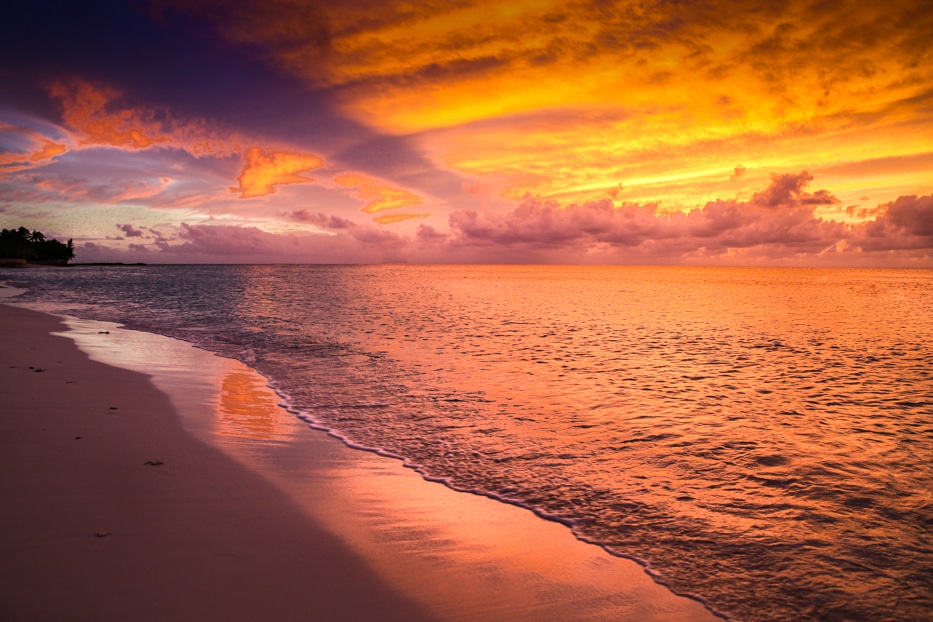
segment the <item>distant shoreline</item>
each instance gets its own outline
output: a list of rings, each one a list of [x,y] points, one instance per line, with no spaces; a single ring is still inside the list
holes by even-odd
[[[149,264],[141,262],[127,263],[123,262],[90,262],[86,263],[71,263],[67,266],[145,266]]]
[[[11,267],[22,268],[34,266],[49,267],[65,267],[88,266],[145,266],[149,264],[139,262],[132,263],[116,262],[99,262],[77,263],[65,263],[38,261],[28,261],[24,259],[16,259],[0,258],[0,267]]]

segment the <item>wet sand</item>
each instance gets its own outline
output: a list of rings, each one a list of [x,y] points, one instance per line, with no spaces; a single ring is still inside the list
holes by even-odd
[[[122,368],[91,361],[70,339],[46,334],[64,327],[53,317],[0,305],[0,387],[6,403],[0,429],[0,495],[14,510],[0,514],[0,619],[237,619],[652,620],[717,620],[698,601],[676,596],[652,581],[639,565],[575,540],[567,527],[536,518],[529,511],[426,482],[398,461],[350,449],[276,406],[278,399],[252,369],[167,338],[71,319],[71,335],[91,357]],[[151,379],[123,368],[148,372]]]

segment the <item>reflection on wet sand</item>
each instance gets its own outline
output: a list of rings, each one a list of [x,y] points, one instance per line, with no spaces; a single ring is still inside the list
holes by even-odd
[[[325,447],[326,439],[318,441],[323,454],[335,457],[332,469],[315,474],[317,495],[329,500],[314,512],[364,556],[384,576],[405,593],[417,593],[429,609],[445,620],[586,620],[695,621],[716,619],[697,602],[677,597],[651,581],[642,568],[630,561],[610,556],[602,548],[577,541],[565,526],[534,517],[529,511],[475,495],[456,493],[426,482],[398,462],[359,452],[341,452],[342,447]]]
[[[349,449],[331,437],[308,429],[305,424],[278,406],[279,399],[257,372],[243,367],[224,374],[209,440],[247,465],[264,473],[298,502],[307,513],[351,545],[399,590],[417,599],[444,620],[710,620],[715,618],[697,602],[675,596],[649,579],[640,565],[610,556],[599,547],[579,543],[565,526],[535,518],[530,512],[477,496],[456,493],[426,481],[396,460]]]
[[[218,433],[233,436],[246,436],[261,440],[271,440],[276,434],[278,415],[278,402],[275,395],[268,391],[258,374],[245,371],[232,372],[225,375],[222,382],[220,400],[218,410],[219,420]]]

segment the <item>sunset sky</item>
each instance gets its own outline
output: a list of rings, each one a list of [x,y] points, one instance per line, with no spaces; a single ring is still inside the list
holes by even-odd
[[[61,2],[34,0],[5,8],[0,37],[0,226],[34,228],[59,239],[74,238],[78,261],[211,262],[500,262],[933,267],[933,12],[924,1],[615,2],[352,0],[319,4],[302,0],[148,0]]]

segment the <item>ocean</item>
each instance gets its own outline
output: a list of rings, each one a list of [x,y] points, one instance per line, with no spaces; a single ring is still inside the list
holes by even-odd
[[[933,270],[504,266],[76,266],[71,268],[6,270],[0,278],[28,291],[16,300],[47,311],[125,324],[129,328],[175,337],[252,366],[267,378],[294,414],[343,438],[347,444],[403,459],[430,480],[523,506],[567,526],[579,538],[640,562],[675,592],[698,595],[717,611],[738,620],[933,620]]]

